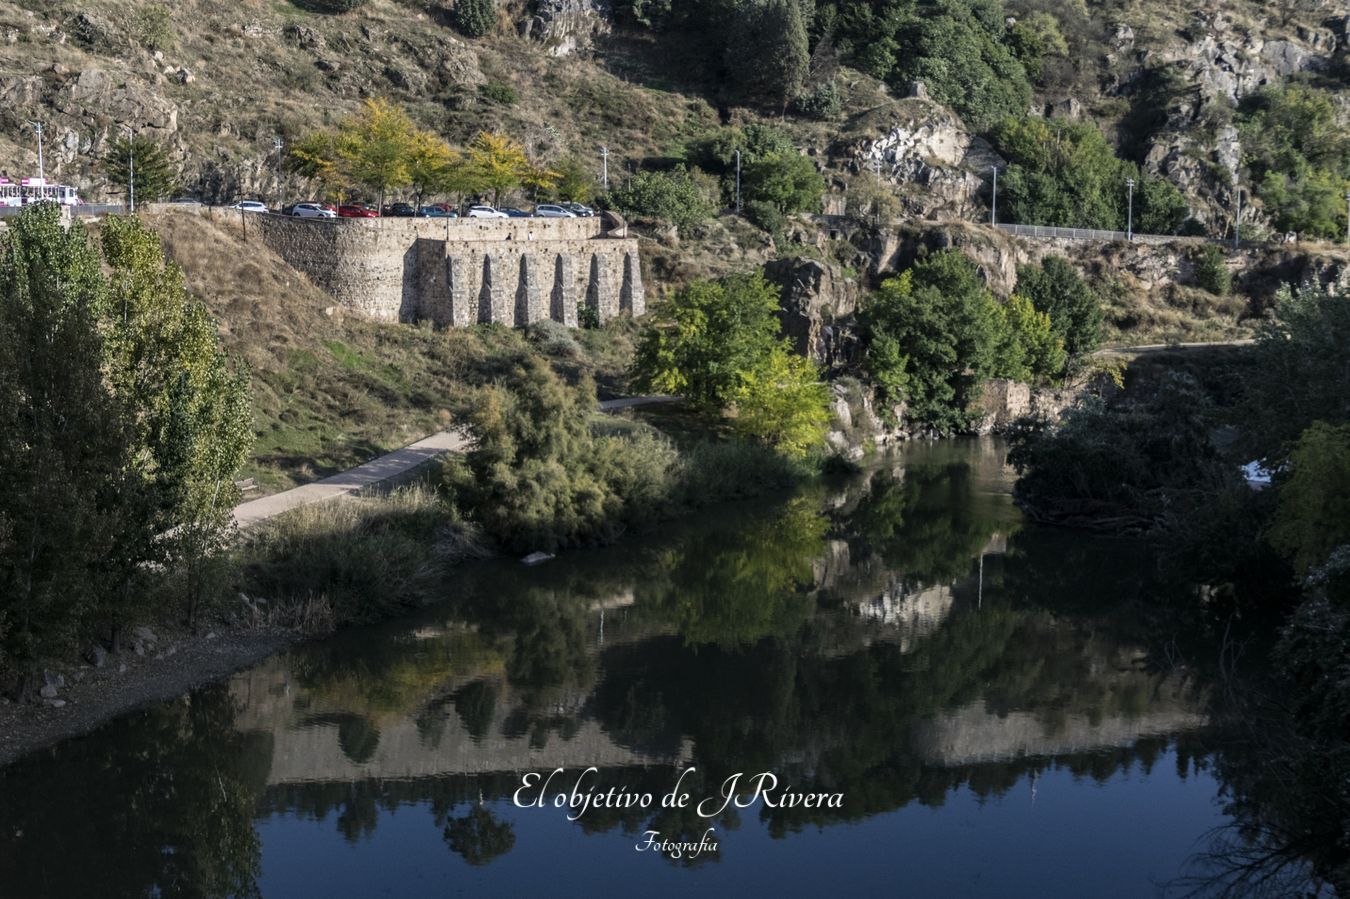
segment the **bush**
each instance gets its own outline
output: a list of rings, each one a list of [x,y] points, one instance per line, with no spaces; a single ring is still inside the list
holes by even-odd
[[[1195,251],[1192,258],[1196,282],[1201,288],[1216,296],[1226,296],[1230,292],[1232,284],[1232,274],[1226,264],[1223,252],[1217,247],[1210,243]]]
[[[508,106],[514,106],[519,100],[519,95],[513,86],[504,82],[494,82],[483,85],[480,89],[480,93],[485,99],[498,104]]]
[[[787,217],[772,203],[761,200],[753,200],[745,204],[744,211],[746,219],[759,228],[772,235],[779,236],[787,229]]]
[[[842,107],[842,99],[835,79],[830,79],[819,83],[796,99],[795,106],[798,113],[809,118],[820,120],[828,120],[838,115]]]
[[[826,184],[812,160],[792,150],[772,153],[742,165],[742,194],[747,204],[757,202],[770,204],[781,213],[788,214],[805,211],[819,211]]]
[[[312,617],[316,608],[323,610],[319,618],[332,625],[372,622],[398,609],[424,603],[434,592],[436,564],[483,554],[474,534],[455,522],[451,510],[430,490],[417,487],[398,490],[386,497],[363,498],[306,506],[278,517],[251,534],[239,552],[245,595],[266,600],[267,613],[273,622],[294,624],[300,611]]]
[[[1218,493],[1238,481],[1237,470],[1218,455],[1210,440],[1209,401],[1191,377],[1172,372],[1152,400],[1109,407],[1097,399],[1087,399],[1066,413],[1057,425],[1041,419],[1022,419],[1009,435],[1009,461],[1020,475],[1013,496],[1033,519],[1114,531],[1150,531],[1161,524],[1170,510],[1194,492]]]
[[[532,356],[500,384],[480,390],[465,423],[475,443],[464,457],[450,460],[444,467],[443,484],[459,508],[506,548],[516,552],[553,551],[562,547],[613,540],[631,518],[659,514],[660,498],[666,494],[676,452],[667,442],[647,435],[623,436],[593,432],[590,418],[595,410],[594,385],[586,378],[578,388],[566,385],[539,356]]]
[[[687,228],[710,217],[713,212],[711,205],[687,170],[681,167],[666,172],[654,171],[640,172],[611,194],[613,202],[622,211],[629,214],[649,216],[669,221],[681,228]]]
[[[302,8],[317,12],[333,14],[348,12],[364,6],[369,0],[291,0],[294,4]]]
[[[497,19],[496,0],[456,0],[452,13],[452,25],[461,33],[470,38],[479,38],[493,30]]]

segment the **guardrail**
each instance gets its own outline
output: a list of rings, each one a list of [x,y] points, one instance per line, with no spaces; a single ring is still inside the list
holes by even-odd
[[[1054,238],[1107,241],[1126,240],[1130,235],[1122,231],[1054,227],[1048,226],[998,223],[995,227],[1016,235],[1037,238]],[[1135,237],[1144,237],[1149,236],[1136,234]]]

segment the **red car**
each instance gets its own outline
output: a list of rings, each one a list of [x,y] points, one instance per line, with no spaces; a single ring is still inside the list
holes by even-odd
[[[337,215],[340,217],[357,218],[370,218],[381,217],[378,210],[359,204],[345,204],[337,207]]]

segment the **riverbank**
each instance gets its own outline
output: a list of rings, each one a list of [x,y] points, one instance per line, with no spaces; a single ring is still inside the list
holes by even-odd
[[[22,703],[0,698],[0,767],[67,739],[89,733],[117,717],[158,702],[169,700],[225,678],[305,639],[299,632],[281,630],[262,632],[242,629],[234,631],[209,631],[201,635],[162,632],[149,648],[143,643],[143,656],[130,651],[108,656],[100,668],[88,663],[49,668],[50,673],[63,679],[65,685],[55,689],[56,697],[37,703]]]

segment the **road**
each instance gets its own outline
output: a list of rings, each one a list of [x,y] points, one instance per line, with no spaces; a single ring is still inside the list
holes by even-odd
[[[242,503],[234,509],[234,522],[241,528],[249,527],[301,506],[352,495],[402,476],[448,453],[463,449],[469,440],[458,431],[442,431],[364,464],[325,479],[290,490]],[[673,396],[643,396],[604,401],[598,404],[601,411],[610,412],[632,407],[677,401]]]

